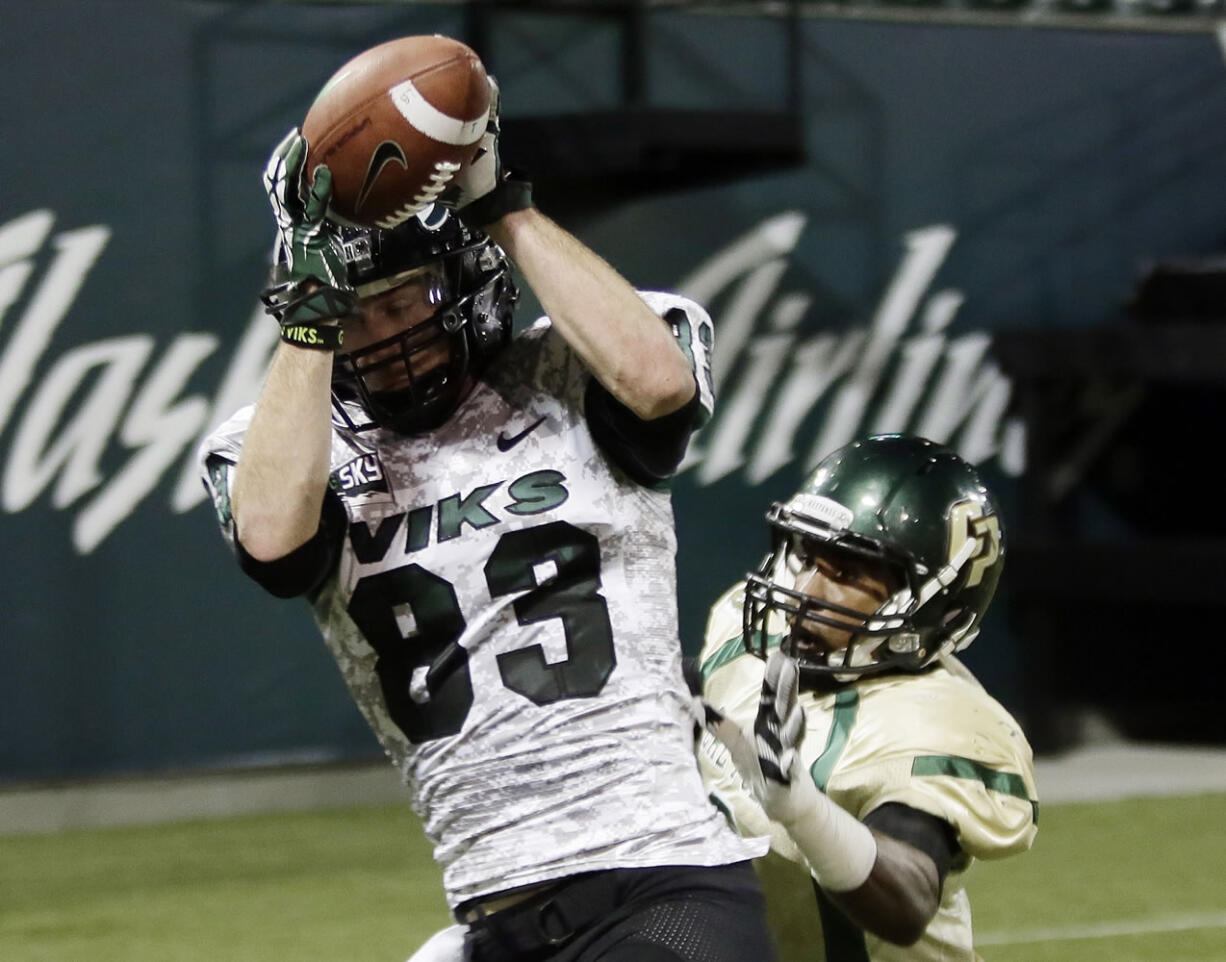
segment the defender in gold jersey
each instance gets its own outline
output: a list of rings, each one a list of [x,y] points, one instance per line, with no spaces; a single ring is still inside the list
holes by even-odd
[[[852,443],[825,458],[793,497],[768,511],[772,548],[756,571],[723,595],[712,608],[699,664],[703,697],[710,709],[700,752],[706,786],[743,835],[770,835],[772,852],[758,862],[781,959],[838,961],[976,960],[965,880],[972,863],[1025,852],[1036,834],[1037,804],[1031,750],[1018,724],[954,656],[975,638],[1000,576],[1005,553],[1000,514],[973,467],[949,449],[920,438],[888,434]]]

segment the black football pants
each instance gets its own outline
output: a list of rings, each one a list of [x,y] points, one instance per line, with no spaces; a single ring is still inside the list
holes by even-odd
[[[673,866],[644,869],[620,869],[576,875],[516,905],[472,922],[465,940],[465,962],[774,962],[775,953],[767,925],[762,891],[750,862],[714,867]]]

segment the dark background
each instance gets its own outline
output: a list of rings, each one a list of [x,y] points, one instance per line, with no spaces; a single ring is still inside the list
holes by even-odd
[[[1211,288],[1197,312],[1178,298],[1133,304],[1154,263],[1182,262],[1174,290],[1215,275],[1205,268],[1225,248],[1226,67],[1210,31],[1032,28],[916,19],[866,20],[659,8],[630,19],[503,7],[481,19],[465,6],[46,0],[4,9],[0,59],[0,498],[5,567],[0,593],[0,782],[347,759],[378,754],[301,604],[267,598],[227,558],[190,459],[198,437],[255,393],[272,335],[255,302],[272,236],[259,176],[267,154],[338,65],[369,45],[404,34],[440,32],[474,41],[501,82],[508,140],[534,161],[540,204],[644,288],[685,289],[706,303],[717,323],[720,409],[675,488],[683,643],[697,646],[707,605],[766,549],[762,512],[843,436],[881,430],[917,430],[960,448],[1000,490],[1010,541],[1038,550],[1007,569],[1000,600],[967,660],[1048,751],[1077,742],[1087,711],[1136,738],[1214,741],[1226,737],[1213,704],[1225,659],[1215,636],[1222,557],[1210,546],[1179,576],[1148,541],[1222,535],[1216,466],[1222,400],[1212,377],[1190,385],[1090,369],[1044,389],[1065,392],[1052,463],[1072,467],[1066,489],[1034,499],[1049,477],[1027,468],[1023,391],[992,343],[998,331],[1045,334],[1188,314],[1211,330],[1221,302]],[[859,347],[901,285],[911,293],[902,328],[865,384],[865,406],[840,420]],[[1122,576],[1085,561],[1076,546],[1103,543],[1128,565]],[[1108,590],[1126,575],[1144,587],[1153,567],[1175,584],[1167,591]],[[940,248],[920,282],[907,287],[902,266]],[[1060,570],[1061,598],[1041,575]],[[556,144],[588,144],[559,158]]]

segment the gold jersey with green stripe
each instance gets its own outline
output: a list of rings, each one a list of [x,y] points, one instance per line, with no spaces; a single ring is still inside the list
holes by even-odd
[[[916,946],[898,947],[854,927],[829,901],[813,881],[803,857],[782,827],[771,822],[749,794],[722,745],[704,734],[699,753],[704,780],[712,796],[744,836],[770,835],[771,852],[757,862],[782,962],[896,962],[952,962],[979,959],[973,948],[971,912],[964,884],[973,861],[997,859],[1028,850],[1036,833],[1038,807],[1031,749],[1016,720],[962,668],[939,665],[919,674],[895,674],[864,679],[828,692],[800,692],[808,723],[800,755],[818,787],[842,808],[861,819],[885,803],[901,803],[943,819],[953,827],[962,853],[945,878],[939,910]],[[726,592],[711,610],[701,660],[703,695],[707,702],[746,728],[752,727],[757,710],[765,662],[745,651],[741,638],[743,582]]]

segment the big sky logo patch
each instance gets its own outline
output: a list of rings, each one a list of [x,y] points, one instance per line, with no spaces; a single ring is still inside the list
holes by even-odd
[[[361,455],[336,469],[331,476],[331,486],[342,495],[349,498],[360,497],[364,500],[383,500],[377,495],[391,496],[382,466],[377,456],[372,453]]]

